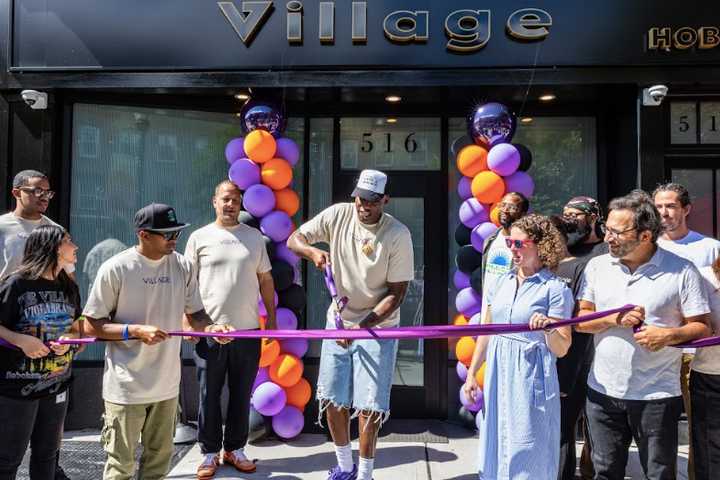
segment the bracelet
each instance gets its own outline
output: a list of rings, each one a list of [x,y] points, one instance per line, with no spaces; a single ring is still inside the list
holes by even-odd
[[[125,340],[129,340],[129,324],[124,324],[122,332],[122,339]]]

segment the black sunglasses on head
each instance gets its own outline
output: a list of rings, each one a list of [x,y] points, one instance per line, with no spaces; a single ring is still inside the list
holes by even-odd
[[[147,232],[151,234],[162,236],[166,241],[170,241],[175,240],[179,237],[183,230],[179,230],[170,232],[161,232],[150,230],[144,230]]]

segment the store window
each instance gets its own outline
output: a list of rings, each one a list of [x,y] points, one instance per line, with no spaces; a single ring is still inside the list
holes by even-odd
[[[73,113],[73,127],[70,229],[79,248],[78,254],[77,279],[84,301],[100,265],[110,257],[136,243],[133,221],[134,213],[142,206],[152,202],[167,203],[176,209],[179,219],[193,225],[179,238],[178,251],[183,252],[190,232],[214,220],[211,199],[214,186],[227,176],[228,166],[224,156],[225,145],[232,138],[240,136],[240,124],[234,114],[166,109],[162,110],[127,106],[76,104]],[[285,135],[298,142],[302,153],[304,119],[290,118]],[[294,169],[293,189],[303,193],[303,160]],[[81,359],[98,360],[102,358],[102,344],[90,346],[82,355]],[[189,348],[185,345],[183,355],[188,356]],[[295,220],[302,218],[302,209]]]
[[[534,212],[548,215],[561,213],[563,205],[572,197],[580,195],[597,196],[597,169],[596,122],[594,117],[536,117],[529,123],[519,123],[513,141],[527,146],[533,154],[533,163],[529,172],[535,183],[535,194],[530,200],[531,208]],[[452,283],[452,275],[455,269],[455,257],[458,248],[454,238],[455,227],[459,224],[458,211],[460,200],[457,194],[457,185],[460,178],[451,152],[449,152],[448,232],[449,256],[449,287],[448,318],[452,319],[455,314],[454,301],[456,291]],[[454,140],[466,134],[466,121],[462,118],[453,118],[449,120],[448,145],[451,146]]]

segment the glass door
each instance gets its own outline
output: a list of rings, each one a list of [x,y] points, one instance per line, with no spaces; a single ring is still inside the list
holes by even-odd
[[[670,181],[682,184],[689,190],[692,202],[692,209],[688,219],[689,228],[707,236],[718,238],[720,234],[720,225],[718,225],[718,209],[720,205],[720,168],[716,167],[718,160],[714,160],[714,165],[697,165],[697,167],[688,167],[687,162],[683,162],[683,168],[676,168],[672,163],[669,168],[669,175]]]
[[[384,210],[409,228],[413,241],[415,273],[404,302],[400,309],[401,326],[416,326],[445,323],[447,242],[445,231],[447,220],[447,202],[446,181],[442,171],[441,120],[433,117],[403,118],[392,119],[357,117],[338,121],[336,147],[339,152],[333,184],[334,201],[348,201],[360,170],[372,167],[389,175],[390,201]],[[402,340],[399,345],[391,402],[391,408],[394,418],[445,417],[447,413],[447,342],[443,340]]]

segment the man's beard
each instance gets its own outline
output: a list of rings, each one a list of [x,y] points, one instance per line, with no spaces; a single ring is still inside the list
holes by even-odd
[[[516,219],[509,215],[501,214],[499,217],[499,221],[501,226],[506,229],[509,229],[515,221]]]
[[[613,250],[612,245],[608,244],[610,255],[615,258],[622,258],[637,248],[640,243],[640,240],[636,239],[618,245],[617,250]]]
[[[567,243],[568,247],[573,247],[584,243],[589,237],[592,231],[592,227],[586,222],[573,222],[568,224],[568,230],[567,235],[568,239]]]

